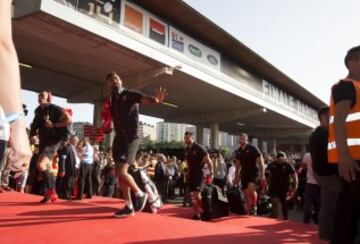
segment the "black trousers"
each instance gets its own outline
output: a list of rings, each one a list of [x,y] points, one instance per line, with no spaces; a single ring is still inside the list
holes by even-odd
[[[163,202],[166,202],[168,198],[167,193],[167,182],[165,181],[158,181],[160,182],[156,182],[156,185],[158,192],[160,195]]]
[[[64,177],[57,176],[55,185],[56,191],[59,196],[61,199],[65,198],[65,196]]]
[[[81,165],[79,179],[78,198],[81,199],[84,193],[85,185],[88,190],[87,193],[88,193],[88,197],[92,197],[93,193],[92,184],[92,164],[84,164],[84,163]]]
[[[332,239],[330,243],[332,244],[359,243],[358,240],[354,241],[359,233],[357,221],[359,220],[360,214],[360,174],[359,171],[356,175],[356,181],[348,182],[342,180],[340,193],[337,201],[335,221]]]
[[[94,164],[92,171],[92,178],[93,188],[96,195],[100,195],[101,178],[101,173],[100,166],[96,164]]]
[[[104,187],[104,193],[103,195],[107,197],[113,197],[115,192],[116,186],[116,184],[105,184]]]
[[[269,194],[271,198],[272,210],[272,215],[270,215],[274,218],[278,218],[278,205],[281,204],[281,209],[283,216],[283,217],[286,221],[288,218],[289,208],[289,204],[286,200],[287,190],[281,190],[269,189]]]
[[[176,183],[173,177],[172,179],[168,179],[167,184],[167,196],[170,200],[171,199],[175,198],[175,183]]]
[[[63,188],[64,196],[65,198],[69,200],[72,198],[73,190],[74,186],[75,176],[73,176],[65,175],[63,180],[63,184],[64,190]]]

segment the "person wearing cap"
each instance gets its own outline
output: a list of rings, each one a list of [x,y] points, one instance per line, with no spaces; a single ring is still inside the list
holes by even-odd
[[[269,186],[268,191],[270,198],[271,196],[272,209],[272,213],[271,218],[278,218],[278,212],[279,204],[281,204],[282,211],[283,217],[286,221],[288,218],[288,206],[286,202],[286,197],[289,191],[291,192],[295,192],[297,187],[297,182],[298,180],[294,168],[291,164],[287,162],[287,158],[285,152],[279,151],[276,156],[276,159],[268,165],[267,170],[269,174],[268,183]]]

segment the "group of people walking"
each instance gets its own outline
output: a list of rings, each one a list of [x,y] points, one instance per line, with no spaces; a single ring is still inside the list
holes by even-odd
[[[357,242],[360,199],[360,62],[360,47],[358,46],[349,50],[345,58],[345,64],[349,72],[347,76],[332,87],[331,100],[328,113],[320,112],[321,127],[317,128],[310,140],[310,153],[315,166],[314,171],[321,190],[320,222],[320,238],[330,239],[332,244],[353,243]],[[139,105],[161,104],[167,96],[167,89],[159,88],[153,97],[125,88],[118,74],[112,71],[105,78],[109,88],[109,96],[105,106],[104,123],[107,127],[113,121],[116,136],[113,142],[112,153],[116,168],[116,173],[125,202],[125,207],[115,212],[115,217],[127,217],[143,209],[148,198],[148,194],[142,191],[128,172],[129,168],[134,162],[140,143],[138,130],[139,114]],[[17,56],[12,39],[11,26],[11,0],[1,0],[0,5],[0,116],[1,126],[0,143],[1,157],[10,137],[10,168],[17,178],[27,170],[32,155],[23,115],[20,94],[20,80]],[[67,128],[72,122],[71,115],[61,108],[51,103],[51,92],[45,91],[39,94],[39,106],[36,110],[30,136],[38,135],[40,141],[38,158],[36,164],[37,169],[44,175],[47,188],[41,203],[56,201],[55,184],[51,171],[51,163],[58,150],[60,142],[67,133]],[[257,201],[256,180],[265,189],[266,185],[264,161],[258,149],[249,144],[247,134],[242,134],[240,138],[240,146],[235,155],[236,160],[234,185],[241,185],[246,195],[246,207],[251,210]],[[186,147],[186,157],[189,167],[189,188],[193,197],[194,219],[199,219],[201,211],[201,202],[200,189],[203,178],[202,167],[207,164],[209,180],[214,177],[213,163],[206,150],[193,140],[192,134],[188,132],[184,136]],[[284,190],[277,189],[269,193],[283,202]],[[90,168],[86,165],[87,153],[91,154],[89,147],[84,156],[83,174],[88,174]],[[278,165],[274,163],[269,169],[274,179]],[[283,173],[293,174],[292,168],[283,166]],[[134,207],[131,199],[131,191],[139,204]],[[280,163],[282,158],[279,154]]]

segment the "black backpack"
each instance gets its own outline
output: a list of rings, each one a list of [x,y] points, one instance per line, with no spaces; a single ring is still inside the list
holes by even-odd
[[[217,186],[213,184],[209,184],[204,187],[201,193],[202,199],[202,204],[203,210],[202,219],[207,221],[229,215],[229,206],[227,200],[223,195],[221,189]]]
[[[239,187],[232,187],[231,189],[227,190],[227,193],[226,193],[230,208],[230,211],[239,215],[244,215],[246,214],[245,205],[245,199],[243,193]]]
[[[267,215],[271,213],[272,209],[271,200],[269,196],[263,195],[265,196],[260,197],[257,204],[257,214],[260,215]]]

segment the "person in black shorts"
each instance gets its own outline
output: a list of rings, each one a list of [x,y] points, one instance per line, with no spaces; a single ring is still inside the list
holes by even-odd
[[[278,206],[281,202],[282,214],[283,212],[283,217],[286,221],[288,218],[288,206],[286,202],[286,198],[288,191],[295,192],[296,190],[297,182],[297,178],[294,167],[286,161],[286,154],[281,151],[277,153],[277,159],[269,164],[266,171],[269,173],[269,178],[268,183],[269,187],[268,189],[268,193],[271,198],[272,208],[272,216],[270,217],[277,218],[278,216]]]
[[[157,91],[154,97],[145,95],[138,91],[130,90],[123,87],[122,81],[116,72],[111,72],[106,76],[106,80],[111,91],[110,101],[110,109],[116,135],[113,142],[112,149],[113,158],[116,164],[116,172],[126,204],[124,208],[119,210],[115,214],[116,217],[124,217],[134,215],[134,211],[141,211],[144,207],[148,197],[146,193],[142,192],[135,182],[133,178],[128,172],[129,166],[133,164],[140,144],[139,133],[139,104],[161,104],[167,95],[167,90],[160,87]],[[131,200],[130,189],[132,190],[137,198],[137,206],[134,207]]]
[[[44,173],[47,190],[43,199],[39,202],[41,203],[55,202],[58,198],[55,190],[55,183],[51,173],[51,164],[54,156],[57,152],[61,141],[68,136],[68,130],[67,128],[72,122],[71,116],[67,113],[65,113],[64,109],[51,103],[51,93],[48,91],[44,91],[39,94],[38,99],[39,105],[35,110],[35,116],[31,125],[30,136],[38,135],[40,145],[39,150],[40,155],[37,161],[37,167],[39,171]]]
[[[193,139],[193,134],[190,132],[186,132],[184,136],[184,141],[186,145],[186,150],[185,154],[188,165],[188,184],[189,190],[191,194],[194,208],[194,213],[193,220],[200,220],[201,211],[202,207],[201,196],[201,189],[204,181],[203,176],[203,171],[202,171],[204,164],[207,164],[209,169],[210,173],[209,177],[213,178],[213,165],[208,153],[204,148],[204,147],[197,143]]]
[[[236,169],[234,185],[238,185],[241,181],[241,186],[244,191],[246,199],[247,212],[255,214],[256,210],[257,197],[256,186],[260,176],[262,188],[266,188],[266,184],[264,168],[264,160],[261,153],[258,148],[248,143],[248,135],[243,132],[240,136],[240,146],[235,152]]]

